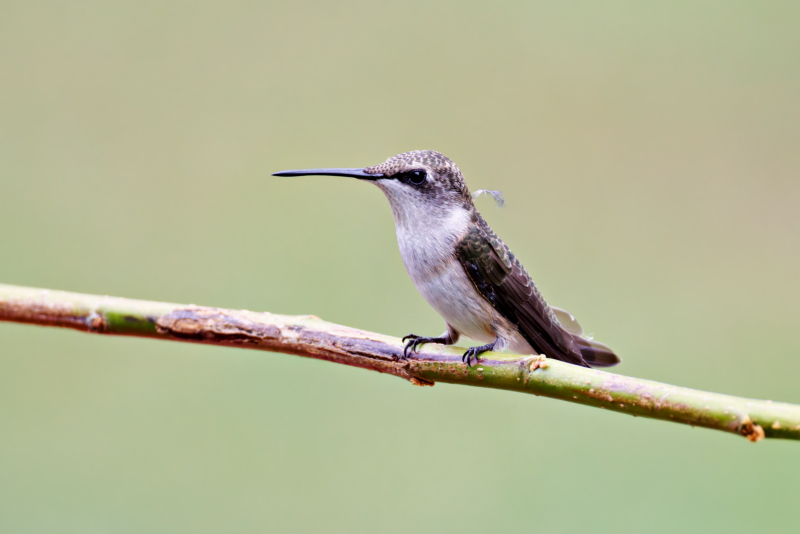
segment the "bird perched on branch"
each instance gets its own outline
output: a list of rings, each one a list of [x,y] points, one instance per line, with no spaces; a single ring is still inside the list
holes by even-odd
[[[506,349],[518,354],[538,354],[581,366],[607,367],[617,364],[620,360],[608,347],[585,336],[580,326],[568,312],[549,306],[520,262],[490,228],[476,208],[461,171],[450,159],[435,151],[423,150],[400,154],[379,165],[371,167],[292,170],[275,173],[274,176],[326,175],[351,177],[374,183],[384,192],[392,208],[400,251],[407,270],[419,292],[446,321],[447,330],[439,337],[425,337],[412,334],[405,336],[404,356],[414,352],[424,343],[455,344],[462,335],[487,344],[468,349],[461,358],[469,365],[485,351]]]

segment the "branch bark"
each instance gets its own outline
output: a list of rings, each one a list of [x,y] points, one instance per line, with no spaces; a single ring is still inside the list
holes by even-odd
[[[485,353],[476,366],[469,367],[460,360],[464,349],[428,345],[408,359],[402,359],[402,342],[397,338],[330,323],[313,316],[289,316],[73,293],[0,284],[0,320],[76,329],[90,333],[133,336],[246,348],[300,355],[395,375],[416,385],[427,386],[439,382],[504,389],[549,397],[638,416],[676,422],[734,433],[755,441],[765,438],[800,439],[800,405],[744,398],[696,390],[584,368],[538,356]]]

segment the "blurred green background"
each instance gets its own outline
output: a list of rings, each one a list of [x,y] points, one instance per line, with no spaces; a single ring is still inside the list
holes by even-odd
[[[484,198],[477,206],[527,267],[550,302],[566,309],[624,358],[619,373],[740,395],[800,403],[800,39],[798,2],[197,2],[40,2],[5,0],[0,5],[0,283],[293,314],[313,313],[335,322],[394,335],[440,333],[444,323],[416,292],[399,258],[390,210],[379,189],[357,181],[327,177],[275,179],[268,174],[288,168],[374,165],[397,153],[417,149],[438,149],[458,163],[472,188],[500,189],[508,201],[503,211]],[[0,323],[0,531],[5,532],[741,532],[797,532],[800,485],[800,447],[794,442],[751,443],[733,436],[511,393],[443,385],[421,390],[393,377],[285,355],[83,334]]]

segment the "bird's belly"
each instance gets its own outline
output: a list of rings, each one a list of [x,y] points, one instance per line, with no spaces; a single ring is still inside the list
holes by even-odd
[[[482,343],[490,343],[499,337],[504,342],[496,348],[519,354],[536,354],[536,352],[513,325],[495,310],[477,290],[459,263],[454,262],[434,274],[429,273],[424,277],[411,275],[416,287],[429,304],[444,318],[447,323],[462,335]]]
[[[497,337],[492,325],[497,323],[499,314],[479,293],[463,271],[463,267],[454,260],[436,273],[429,273],[424,278],[416,276],[412,273],[412,278],[418,290],[430,305],[444,318],[446,322],[461,334],[478,341],[489,343]]]

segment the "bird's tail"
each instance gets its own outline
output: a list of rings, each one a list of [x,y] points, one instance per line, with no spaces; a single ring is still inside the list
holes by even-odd
[[[611,367],[621,362],[620,358],[607,346],[602,343],[579,336],[572,336],[579,346],[582,357],[591,367]]]
[[[585,337],[582,327],[569,312],[558,308],[551,307],[563,328],[572,335],[580,350],[583,360],[592,367],[609,367],[620,363],[621,359],[607,346],[601,343]]]

